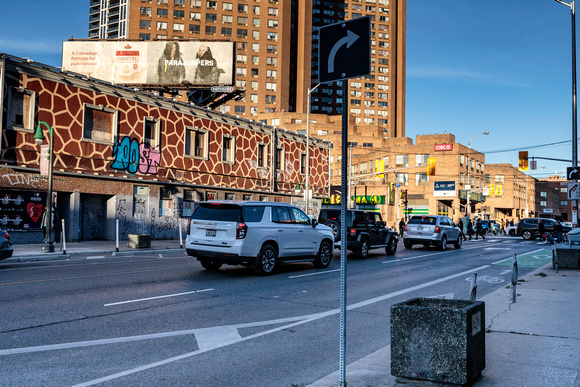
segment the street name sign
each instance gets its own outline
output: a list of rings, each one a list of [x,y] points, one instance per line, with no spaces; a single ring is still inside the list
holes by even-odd
[[[370,28],[370,17],[367,16],[321,27],[319,31],[319,82],[323,83],[352,78],[365,76],[370,73],[371,64],[370,61],[371,47]],[[342,97],[346,100],[346,95]]]

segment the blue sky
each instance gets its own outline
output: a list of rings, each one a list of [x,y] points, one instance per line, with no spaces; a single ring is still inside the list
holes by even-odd
[[[489,136],[481,135],[472,141],[471,148],[486,153],[486,163],[510,163],[517,166],[518,150],[528,150],[530,156],[564,159],[570,160],[572,151],[571,25],[570,8],[550,0],[407,0],[407,70],[406,135],[414,139],[417,134],[452,133],[458,142],[466,144],[481,132],[490,131]],[[60,67],[62,43],[70,37],[81,39],[88,35],[88,0],[1,1],[0,52],[31,58],[39,62]],[[538,170],[530,174],[541,178],[561,171],[572,164],[538,159]],[[543,146],[548,143],[563,143],[558,145]]]

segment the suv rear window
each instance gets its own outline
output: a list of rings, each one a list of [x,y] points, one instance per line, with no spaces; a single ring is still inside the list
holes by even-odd
[[[435,225],[437,219],[434,217],[430,217],[425,216],[421,217],[411,217],[409,221],[408,220],[408,224],[418,224]]]
[[[194,212],[191,219],[200,220],[213,220],[239,222],[243,220],[245,222],[260,222],[263,216],[265,206],[244,206],[216,203],[201,203]]]

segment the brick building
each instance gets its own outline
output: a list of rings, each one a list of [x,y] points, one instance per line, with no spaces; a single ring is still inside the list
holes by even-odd
[[[46,202],[47,181],[39,175],[43,159],[33,137],[40,122],[52,128],[54,147],[54,181],[53,192],[57,193],[57,216],[64,220],[68,240],[115,239],[115,220],[120,222],[120,237],[125,239],[128,233],[146,233],[157,239],[177,238],[180,224],[184,226],[196,201],[211,199],[267,200],[290,202],[300,197],[294,190],[305,174],[306,137],[302,135],[234,116],[199,108],[189,104],[118,86],[4,54],[0,54],[0,102],[1,108],[0,165],[0,227],[10,230],[14,241],[38,241],[42,240],[41,221]],[[312,138],[309,143],[311,159],[309,174],[314,197],[320,198],[329,196],[328,166],[330,143]]]

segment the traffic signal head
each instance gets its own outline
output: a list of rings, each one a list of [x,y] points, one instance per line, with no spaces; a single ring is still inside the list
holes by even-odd
[[[528,171],[528,151],[520,151],[519,154],[519,168],[517,168],[521,171]]]
[[[428,158],[428,176],[433,176],[435,175],[436,165],[436,159],[434,158]]]

